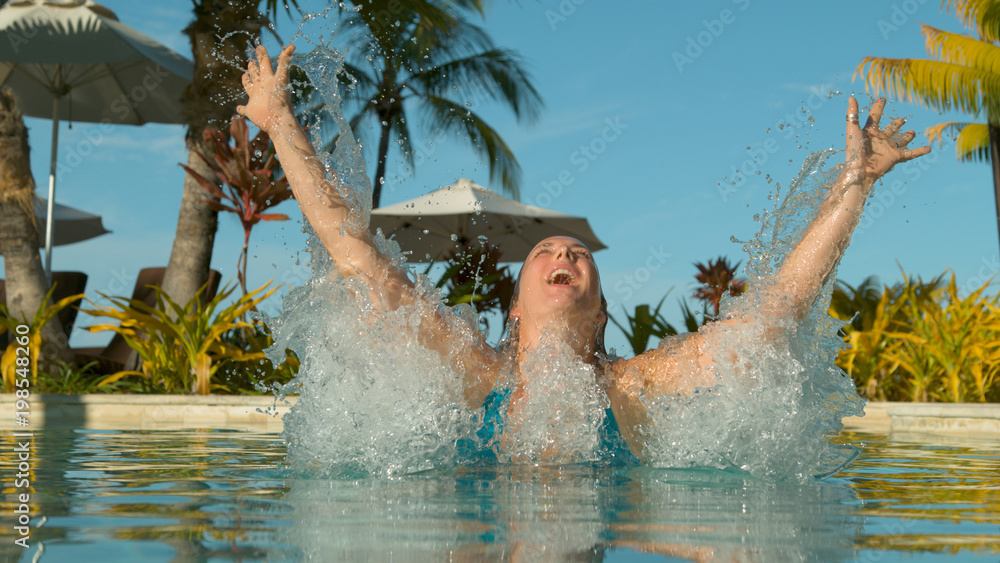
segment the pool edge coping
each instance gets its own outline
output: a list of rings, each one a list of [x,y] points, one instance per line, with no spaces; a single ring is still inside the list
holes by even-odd
[[[283,428],[282,417],[296,401],[296,397],[288,397],[280,401],[273,396],[191,395],[132,395],[91,394],[87,395],[32,395],[29,400],[28,428],[67,427],[105,429],[162,429],[207,428],[234,429],[280,432]],[[1000,403],[923,403],[867,402],[864,417],[847,417],[843,419],[844,431],[878,434],[907,433],[924,433],[973,436],[992,435],[1000,437]],[[16,424],[15,394],[0,394],[0,429],[9,430],[20,429]]]

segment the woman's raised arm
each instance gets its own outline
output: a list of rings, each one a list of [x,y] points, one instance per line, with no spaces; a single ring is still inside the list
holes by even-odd
[[[237,108],[238,112],[252,121],[270,136],[280,163],[303,214],[334,261],[341,276],[363,276],[372,290],[372,299],[384,309],[391,310],[413,303],[419,298],[413,282],[390,260],[379,252],[369,231],[353,232],[344,228],[353,211],[339,194],[336,174],[326,169],[293,112],[289,84],[289,61],[295,47],[287,45],[281,52],[276,69],[272,70],[271,60],[263,45],[256,48],[257,61],[249,61],[247,71],[242,78],[244,88],[249,97],[247,104]],[[419,328],[418,338],[421,344],[440,353],[457,371],[465,376],[466,401],[477,408],[492,389],[498,362],[496,354],[476,330],[471,336],[471,346],[463,346],[458,354],[455,349],[458,341],[468,342],[470,335],[464,330],[451,324],[439,314],[425,317]]]
[[[800,242],[790,251],[776,275],[772,286],[763,290],[767,293],[761,301],[761,315],[774,317],[800,316],[808,310],[840,260],[861,217],[867,199],[876,181],[898,164],[929,153],[931,147],[907,148],[916,135],[913,131],[899,132],[906,120],[897,118],[884,128],[880,128],[880,122],[886,101],[883,97],[873,103],[864,128],[859,125],[857,100],[851,96],[848,107],[846,135],[847,139],[846,156],[847,161],[823,204]]]
[[[879,126],[886,99],[879,99],[873,104],[864,128],[859,125],[857,100],[851,96],[848,104],[846,162],[821,207],[800,241],[787,255],[769,287],[750,289],[742,299],[754,299],[754,313],[758,323],[799,317],[809,310],[840,260],[861,217],[865,203],[876,181],[897,164],[930,153],[930,147],[907,148],[915,136],[913,131],[899,132],[906,120],[898,117],[883,129]],[[714,386],[715,347],[709,345],[717,331],[701,331],[663,344],[636,357],[612,365],[608,393],[619,424],[630,443],[641,444],[633,429],[644,424],[645,411],[638,396],[661,396],[678,393],[690,393],[697,388]],[[747,315],[737,313],[726,319],[718,321],[714,329],[739,328],[752,322]]]
[[[391,262],[379,253],[368,231],[356,233],[342,229],[349,219],[352,211],[341,197],[335,183],[340,181],[334,172],[326,170],[293,112],[289,84],[289,61],[295,47],[288,46],[280,53],[276,70],[272,70],[270,58],[264,46],[257,46],[257,61],[249,61],[247,71],[243,76],[243,85],[249,97],[247,104],[237,108],[238,112],[251,120],[270,136],[280,163],[302,212],[335,263],[341,276],[362,275],[369,279],[379,301],[388,308],[393,309],[403,303],[405,296],[412,288],[412,284],[405,274],[392,266]]]

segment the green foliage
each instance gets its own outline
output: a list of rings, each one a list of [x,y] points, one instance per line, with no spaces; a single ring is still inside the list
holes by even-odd
[[[17,350],[27,347],[29,351],[30,365],[30,372],[35,375],[36,379],[39,372],[38,359],[43,343],[41,335],[42,327],[56,317],[61,310],[83,299],[84,293],[65,297],[57,302],[51,304],[51,298],[55,288],[54,283],[30,321],[25,318],[15,319],[9,312],[5,303],[0,302],[0,334],[7,330],[10,334],[9,343],[0,360],[0,371],[6,391],[11,393],[15,389]],[[27,325],[29,329],[28,334],[22,335],[17,333],[18,325]]]
[[[636,305],[634,315],[629,315],[628,310],[624,309],[628,328],[609,314],[609,320],[621,330],[628,340],[635,356],[648,350],[650,336],[660,340],[669,336],[677,335],[679,331],[667,321],[660,311],[669,293],[669,291],[651,312],[648,304]],[[691,332],[697,331],[700,325],[697,317],[685,300],[681,300],[680,303],[686,331]]]
[[[860,393],[868,399],[902,401],[991,402],[1000,401],[1000,295],[987,296],[985,292],[989,284],[985,284],[965,297],[961,297],[953,274],[945,284],[943,274],[928,282],[911,278],[890,288],[886,286],[876,302],[869,286],[867,291],[852,290],[845,284],[838,284],[830,313],[843,321],[850,319],[854,313],[843,304],[848,302],[847,293],[865,294],[864,314],[857,317],[865,320],[847,325],[844,330],[848,349],[842,351],[837,362],[855,381]],[[870,285],[867,279],[861,286]]]
[[[341,81],[353,85],[343,90],[344,99],[357,111],[349,121],[353,131],[363,131],[366,122],[372,122],[379,137],[373,185],[373,207],[378,207],[385,178],[389,147],[398,146],[412,169],[416,153],[412,144],[410,124],[418,121],[415,114],[425,117],[429,135],[451,134],[467,142],[489,162],[490,181],[517,199],[521,177],[521,168],[507,143],[469,104],[474,100],[489,100],[507,107],[518,120],[530,122],[537,118],[543,104],[519,56],[513,52],[495,45],[484,30],[466,17],[467,13],[482,15],[482,2],[466,0],[410,0],[388,4],[386,0],[371,2],[352,1],[357,10],[343,10],[339,26],[348,42]]]
[[[253,324],[241,318],[276,291],[269,283],[242,296],[224,309],[222,304],[234,291],[236,287],[223,288],[211,301],[201,302],[205,286],[183,307],[172,301],[160,288],[153,286],[157,302],[154,308],[139,300],[104,296],[114,304],[108,307],[97,306],[83,311],[93,316],[117,320],[120,324],[101,324],[88,327],[91,332],[110,330],[121,335],[142,360],[142,371],[122,371],[103,379],[102,385],[114,383],[125,377],[137,376],[141,391],[147,392],[208,394],[214,390],[231,393],[231,388],[212,379],[224,362],[259,362],[265,358],[263,352],[255,348],[240,347],[226,340],[225,335],[234,330],[254,330]]]
[[[73,363],[57,362],[54,366],[40,371],[33,389],[34,393],[60,394],[117,393],[135,391],[139,387],[134,383],[123,379],[102,386],[103,376],[92,369],[98,362],[93,362],[80,366]]]
[[[462,304],[471,304],[480,315],[495,311],[505,318],[514,295],[516,281],[508,266],[499,267],[501,253],[496,247],[488,244],[477,247],[469,246],[448,258],[446,270],[435,284],[437,288],[445,290],[446,304],[450,306]],[[430,271],[430,265],[425,273]]]
[[[855,288],[840,279],[835,283],[831,298],[830,309],[830,314],[841,320],[851,321],[851,327],[855,330],[871,330],[877,318],[878,312],[878,306],[882,296],[882,286],[874,275],[865,279]]]
[[[659,339],[678,334],[677,330],[667,322],[660,311],[667,296],[666,294],[651,313],[649,304],[643,304],[636,306],[634,315],[629,315],[627,309],[624,310],[628,325],[627,329],[609,314],[609,318],[625,335],[629,342],[635,355],[639,355],[648,349],[649,337],[655,337]]]
[[[686,332],[695,332],[705,323],[713,320],[718,317],[722,297],[728,293],[735,297],[742,295],[747,289],[746,279],[735,277],[740,263],[731,265],[727,258],[721,256],[717,259],[708,261],[707,265],[702,263],[694,263],[698,271],[694,276],[698,284],[693,296],[704,304],[701,319],[683,298],[679,301]],[[648,349],[650,336],[659,340],[680,333],[675,327],[668,323],[660,311],[669,291],[651,312],[649,304],[642,304],[635,307],[635,313],[631,316],[625,309],[627,328],[609,313],[609,319],[621,330],[628,340],[635,354],[639,355]]]
[[[219,385],[238,393],[252,395],[269,393],[275,384],[286,384],[297,374],[300,363],[298,357],[291,349],[285,349],[285,360],[276,368],[271,360],[265,357],[258,360],[228,360],[222,363],[216,375]],[[242,350],[247,355],[256,358],[274,343],[269,326],[258,320],[254,320],[252,328],[233,329],[222,336],[223,341]]]

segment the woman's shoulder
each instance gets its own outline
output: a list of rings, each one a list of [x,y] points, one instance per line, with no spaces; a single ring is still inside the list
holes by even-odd
[[[697,333],[683,333],[669,336],[662,339],[657,346],[632,357],[610,356],[605,363],[605,369],[617,370],[640,367],[651,361],[683,352],[685,348],[695,343]]]
[[[683,382],[689,376],[699,371],[698,359],[700,355],[700,333],[685,333],[665,338],[654,348],[630,358],[618,358],[610,362],[605,371],[609,385],[614,387],[620,393],[631,394],[640,391],[659,395],[673,393],[684,387]]]

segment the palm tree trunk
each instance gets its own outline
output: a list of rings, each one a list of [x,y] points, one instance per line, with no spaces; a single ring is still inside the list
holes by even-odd
[[[162,284],[163,291],[177,303],[184,304],[191,300],[199,288],[207,282],[211,263],[217,226],[217,212],[208,207],[207,201],[212,197],[189,175],[185,175],[181,204],[176,232],[169,261]],[[203,150],[205,143],[199,140],[188,139],[188,166],[204,177],[213,177],[211,169],[198,155],[198,151]]]
[[[992,120],[988,125],[990,144],[990,159],[992,168],[994,189],[998,236],[1000,239],[1000,125],[993,124]]]
[[[382,119],[381,134],[379,145],[377,165],[374,180],[372,196],[372,209],[377,209],[380,205],[381,192],[385,179],[385,172],[391,132],[391,125],[386,119]]]
[[[4,256],[6,295],[6,305],[13,318],[31,320],[46,300],[46,295],[50,285],[46,277],[38,249],[39,236],[33,217],[18,203],[4,200],[0,205],[0,248]],[[67,335],[63,330],[57,315],[41,328],[42,347],[39,353],[39,365],[46,369],[58,361],[71,362],[73,358]]]
[[[7,311],[16,319],[31,319],[43,304],[50,285],[45,275],[39,252],[39,233],[32,207],[35,184],[30,169],[28,135],[23,119],[9,91],[4,89],[0,94],[0,250],[4,258]],[[58,360],[72,361],[67,335],[63,331],[57,315],[41,329],[42,348],[39,352],[39,364],[46,367]]]
[[[260,0],[195,0],[193,8],[195,18],[185,31],[191,41],[194,66],[194,80],[184,94],[184,113],[188,126],[188,166],[206,178],[214,176],[198,155],[199,150],[211,158],[211,148],[203,139],[204,130],[211,127],[228,133],[229,121],[236,113],[235,109],[244,99],[241,81],[242,71],[246,68],[248,43],[258,37],[263,20],[258,10]],[[176,234],[162,288],[175,302],[183,304],[191,300],[197,291],[208,279],[217,225],[217,213],[209,208],[207,202],[212,197],[186,174]]]

